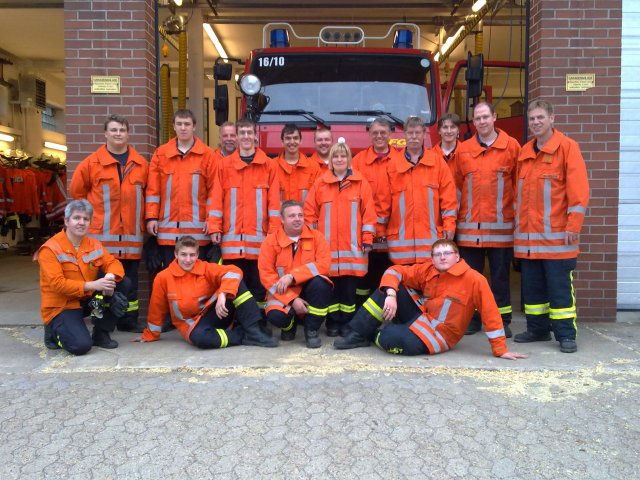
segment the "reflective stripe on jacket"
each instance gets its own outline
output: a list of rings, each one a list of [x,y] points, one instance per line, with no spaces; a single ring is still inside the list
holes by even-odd
[[[456,241],[459,246],[485,248],[508,248],[513,246],[514,212],[514,196],[516,173],[516,163],[520,150],[518,142],[503,131],[498,131],[498,136],[492,145],[485,147],[480,144],[476,135],[459,145],[452,168],[459,199]]]
[[[372,245],[375,232],[376,215],[374,202],[370,186],[359,172],[354,171],[340,182],[333,172],[328,170],[317,180],[307,198],[304,209],[305,222],[322,233],[330,246],[332,260],[330,276],[352,275],[360,277],[366,275],[368,263],[368,255],[362,252],[363,244]]]
[[[501,316],[486,278],[471,268],[465,261],[461,260],[445,272],[439,272],[429,259],[425,263],[408,266],[395,265],[387,269],[380,282],[382,292],[387,288],[398,289],[400,282],[406,289],[415,289],[421,291],[425,300],[421,307],[424,314],[409,327],[425,344],[431,353],[435,353],[452,348],[462,339],[475,309],[479,312],[494,356],[500,356],[507,351],[506,340]],[[420,328],[422,322],[428,322],[437,333],[436,339],[426,335],[427,329]]]
[[[516,224],[514,238],[514,257],[533,259],[555,259],[576,258],[579,252],[579,243],[566,245],[565,240],[566,232],[580,233],[589,201],[589,185],[586,166],[577,143],[556,130],[537,154],[534,149],[535,139],[527,143],[523,148],[518,160],[517,171]]]
[[[388,186],[382,196],[382,210],[381,217],[390,218],[386,230],[390,261],[395,264],[408,264],[421,263],[429,259],[432,244],[443,235],[443,230],[455,231],[457,211],[457,203],[455,187],[449,167],[440,156],[430,150],[424,152],[423,156],[414,167],[403,154],[393,159],[388,165]]]
[[[317,276],[322,276],[330,282],[327,277],[330,273],[331,261],[331,253],[329,246],[322,233],[305,225],[299,238],[295,256],[293,254],[293,241],[287,235],[282,226],[275,232],[268,235],[261,247],[258,259],[258,268],[261,282],[267,291],[266,300],[266,312],[277,310],[288,313],[292,301],[299,296],[305,283]],[[280,278],[288,274],[293,275],[295,283],[289,286],[283,294],[277,293],[275,286]]]
[[[158,219],[158,245],[174,245],[179,236],[192,235],[201,246],[210,244],[210,237],[207,233],[206,228],[208,217],[208,203],[213,187],[213,178],[216,160],[213,150],[197,138],[191,149],[184,156],[177,150],[177,139],[174,138],[157,149],[152,158],[150,166],[146,196],[145,219]]]
[[[143,332],[142,337],[143,341],[154,341],[160,338],[162,327],[165,317],[169,312],[173,324],[186,341],[190,342],[190,334],[197,325],[204,313],[215,304],[218,295],[221,291],[229,298],[235,298],[242,276],[241,270],[237,267],[230,265],[219,265],[197,260],[191,271],[184,271],[175,260],[155,277],[150,300],[147,327]]]
[[[305,156],[304,154],[300,153],[298,163],[292,165],[287,163],[282,154],[275,159],[277,170],[280,189],[279,199],[281,203],[287,200],[295,200],[303,204],[310,189],[321,173],[319,165]]]
[[[389,153],[385,155],[377,154],[371,145],[369,148],[358,153],[353,159],[352,163],[354,170],[359,171],[370,184],[373,194],[377,217],[376,236],[380,237],[385,235],[389,217],[383,215],[383,210],[384,192],[388,190],[388,184],[387,167],[392,159],[398,157],[402,158],[402,153],[392,146],[389,146]],[[375,250],[387,251],[386,244],[383,248]]]
[[[213,233],[222,232],[221,250],[223,259],[237,259],[242,258],[254,260],[258,258],[261,244],[269,232],[275,231],[281,223],[280,218],[279,185],[275,163],[261,149],[256,149],[255,157],[249,165],[240,158],[238,150],[221,160],[216,171],[210,213],[209,231]]]
[[[75,199],[85,198],[92,204],[94,211],[88,235],[99,240],[107,250],[119,259],[140,259],[143,245],[144,221],[144,197],[148,173],[148,162],[130,146],[127,164],[121,170],[123,178],[120,180],[118,169],[119,162],[108,151],[104,144],[95,152],[84,159],[74,171],[70,186],[70,196]]]
[[[40,268],[41,311],[43,323],[47,324],[56,316],[64,310],[81,308],[79,300],[91,296],[93,292],[84,290],[85,283],[96,280],[99,270],[114,274],[119,282],[124,276],[124,270],[121,262],[108,252],[98,240],[87,236],[83,238],[77,252],[63,230],[55,235],[42,245],[37,254],[37,258]]]

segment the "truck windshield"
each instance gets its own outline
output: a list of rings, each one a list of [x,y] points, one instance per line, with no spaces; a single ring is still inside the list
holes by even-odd
[[[426,56],[405,54],[357,51],[353,53],[347,52],[306,52],[262,53],[253,58],[250,72],[260,77],[268,103],[260,117],[260,123],[280,123],[305,121],[298,115],[269,114],[268,111],[279,112],[290,110],[303,110],[321,118],[329,124],[368,123],[374,116],[374,112],[385,112],[385,116],[404,120],[409,116],[421,116],[427,125],[435,122],[435,110],[431,62]]]

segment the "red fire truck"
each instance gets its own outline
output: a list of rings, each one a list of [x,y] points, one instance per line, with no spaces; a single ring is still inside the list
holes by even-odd
[[[410,116],[420,116],[429,127],[425,146],[430,147],[438,142],[437,121],[443,112],[456,111],[464,120],[469,109],[466,98],[480,98],[492,101],[496,88],[483,83],[489,68],[515,68],[514,77],[522,76],[522,65],[509,62],[499,66],[494,62],[483,62],[482,57],[472,57],[457,64],[448,83],[441,83],[439,66],[429,51],[413,48],[413,40],[420,40],[420,30],[416,24],[399,23],[392,25],[384,36],[367,36],[360,27],[335,26],[322,28],[317,35],[310,37],[299,36],[289,23],[267,24],[263,30],[263,48],[252,51],[237,82],[243,95],[238,117],[245,115],[257,122],[259,146],[270,155],[277,155],[282,149],[280,133],[284,123],[296,123],[303,131],[302,151],[310,154],[314,149],[312,132],[320,125],[330,126],[335,141],[342,135],[355,153],[369,146],[370,142],[366,128],[375,117],[385,117],[393,126],[392,143],[404,145],[402,124]],[[232,79],[232,65],[219,58],[214,66],[216,123],[219,125],[228,119],[229,101],[227,85],[220,82]],[[366,44],[378,42],[393,39],[392,48],[371,47]],[[290,35],[300,43],[315,42],[314,46],[290,47]],[[520,132],[518,139],[522,138],[522,112],[519,112]]]

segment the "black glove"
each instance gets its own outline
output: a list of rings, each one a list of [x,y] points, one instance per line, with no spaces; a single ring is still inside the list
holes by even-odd
[[[219,245],[212,245],[205,257],[205,260],[209,263],[221,264],[221,251]]]
[[[126,296],[121,292],[115,291],[109,302],[109,309],[117,318],[121,318],[127,313],[129,302]]]
[[[143,259],[146,265],[147,269],[150,274],[154,274],[162,270],[163,266],[163,256],[160,248],[157,242],[157,238],[151,235],[145,243],[143,249]]]

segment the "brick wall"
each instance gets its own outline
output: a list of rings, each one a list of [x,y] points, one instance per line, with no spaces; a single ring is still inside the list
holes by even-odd
[[[150,159],[157,145],[156,122],[156,61],[155,0],[120,0],[96,1],[64,0],[65,84],[65,111],[67,158],[70,179],[73,171],[80,161],[104,143],[104,119],[111,114],[125,115],[130,123],[130,142],[145,158]],[[90,90],[91,75],[120,76],[121,86],[120,94],[92,94]],[[146,312],[149,287],[146,271],[141,271],[140,286],[141,313]]]
[[[537,0],[531,3],[529,99],[544,98],[552,102],[555,108],[555,124],[559,130],[576,140],[580,145],[589,173],[591,192],[590,206],[581,237],[581,249],[575,283],[580,321],[615,321],[616,312],[619,175],[619,159],[622,5],[621,0]],[[596,73],[596,87],[583,92],[565,92],[565,79],[567,73]]]

